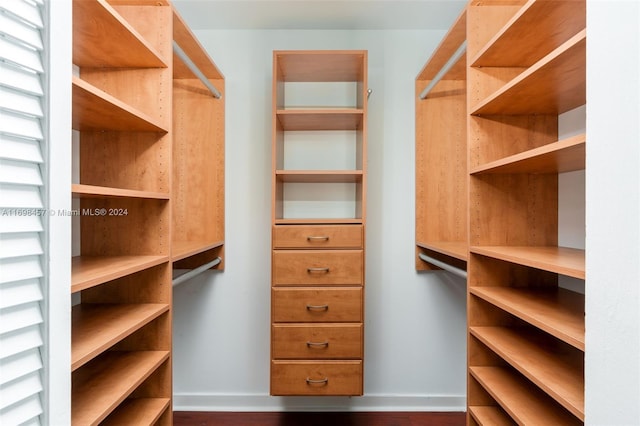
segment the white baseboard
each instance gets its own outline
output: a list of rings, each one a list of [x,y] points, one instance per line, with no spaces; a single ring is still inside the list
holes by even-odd
[[[291,411],[401,411],[454,412],[462,412],[466,410],[466,397],[461,395],[426,396],[412,395],[366,395],[358,397],[276,397],[260,394],[226,395],[212,394],[174,394],[173,407],[174,411],[201,411],[256,412]]]

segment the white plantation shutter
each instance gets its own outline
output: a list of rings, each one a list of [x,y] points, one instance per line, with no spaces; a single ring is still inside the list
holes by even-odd
[[[41,0],[0,0],[0,425],[36,425],[42,423],[43,399],[44,304],[46,228],[47,199],[43,176],[46,158],[43,104],[45,105],[43,85],[45,70],[43,58],[43,5]]]

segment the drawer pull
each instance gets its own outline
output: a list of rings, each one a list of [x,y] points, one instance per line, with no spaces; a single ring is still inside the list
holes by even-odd
[[[307,385],[327,385],[328,383],[328,378],[325,377],[324,379],[312,379],[308,377],[307,376],[306,381]]]
[[[307,239],[309,242],[316,241],[329,241],[330,236],[308,236]]]
[[[329,273],[329,268],[327,267],[313,267],[311,268],[307,268],[307,272],[310,273]]]
[[[329,342],[328,341],[322,342],[313,342],[307,341],[307,347],[312,348],[310,347],[326,348],[329,346]]]
[[[329,305],[328,304],[322,305],[308,305],[310,304],[306,305],[306,309],[310,311],[327,311],[329,307]]]

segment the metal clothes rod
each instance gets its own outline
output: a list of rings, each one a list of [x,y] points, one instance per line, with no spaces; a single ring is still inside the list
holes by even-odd
[[[222,95],[211,83],[206,77],[187,55],[174,40],[173,42],[173,50],[180,58],[191,71],[196,75],[212,94],[215,98],[220,99]]]
[[[427,86],[420,94],[420,99],[425,99],[430,92],[433,88],[442,78],[455,64],[459,60],[462,55],[466,53],[467,42],[465,40],[454,53],[444,66],[440,70]]]
[[[222,261],[221,257],[218,257],[212,261],[192,270],[181,275],[173,279],[172,284],[174,286],[178,285],[196,276],[213,267],[217,265]]]
[[[446,271],[458,276],[463,277],[461,278],[467,279],[467,272],[461,269],[448,264],[426,255],[422,253],[419,253],[418,256],[424,261],[432,264],[441,268]]]

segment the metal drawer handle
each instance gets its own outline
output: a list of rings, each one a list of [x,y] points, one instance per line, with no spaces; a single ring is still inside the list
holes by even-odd
[[[307,376],[306,381],[307,385],[327,385],[328,383],[328,378],[326,377],[323,379],[312,379],[308,377]]]
[[[329,268],[327,267],[314,267],[310,268],[307,268],[308,273],[329,273]]]
[[[329,342],[328,341],[322,342],[313,342],[307,341],[307,343],[306,343],[309,348],[313,347],[317,347],[326,348],[329,346]]]
[[[311,311],[315,310],[322,311],[327,311],[329,307],[329,305],[328,304],[322,305],[311,305],[307,304],[306,307],[307,310]]]
[[[309,241],[328,241],[330,237],[328,236],[308,236],[307,239]]]

